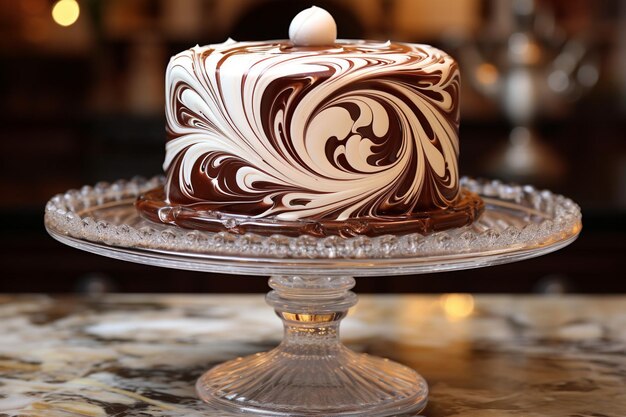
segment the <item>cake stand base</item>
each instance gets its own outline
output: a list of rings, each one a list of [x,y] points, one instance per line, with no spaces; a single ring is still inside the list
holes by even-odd
[[[356,295],[349,290],[356,284],[352,277],[294,276],[271,277],[269,283],[273,289],[266,298],[284,324],[284,338],[280,345],[271,351],[233,360],[216,366],[200,377],[196,385],[199,396],[219,411],[270,416],[368,416],[372,417],[413,415],[423,409],[427,403],[428,388],[424,379],[412,369],[386,359],[356,353],[341,344],[339,337],[339,323],[346,316],[348,309],[357,303]]]

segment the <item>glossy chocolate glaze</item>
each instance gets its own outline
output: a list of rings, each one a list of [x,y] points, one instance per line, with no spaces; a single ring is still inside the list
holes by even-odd
[[[479,217],[484,209],[484,203],[478,195],[462,188],[458,201],[449,208],[405,215],[353,218],[340,221],[320,219],[316,220],[305,219],[288,221],[271,217],[259,218],[227,214],[214,210],[202,203],[191,205],[172,205],[166,202],[164,189],[160,187],[141,195],[135,204],[142,216],[152,221],[166,223],[185,228],[219,232],[226,231],[239,234],[252,233],[264,235],[280,234],[290,236],[297,236],[306,234],[320,237],[334,235],[349,237],[361,235],[374,236],[389,234],[400,235],[412,233],[429,233],[470,224]]]

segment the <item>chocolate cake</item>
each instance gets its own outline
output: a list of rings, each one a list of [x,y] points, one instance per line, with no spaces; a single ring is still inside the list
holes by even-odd
[[[335,40],[336,30],[330,14],[316,7],[299,14],[292,23],[289,40],[257,42],[236,42],[231,39],[221,44],[194,47],[171,58],[166,74],[166,101],[167,137],[165,162],[166,180],[163,189],[155,190],[138,199],[138,207],[148,218],[185,227],[212,230],[229,230],[236,233],[340,235],[428,232],[471,223],[483,209],[482,200],[459,186],[459,72],[456,62],[446,53],[428,45],[356,40]]]

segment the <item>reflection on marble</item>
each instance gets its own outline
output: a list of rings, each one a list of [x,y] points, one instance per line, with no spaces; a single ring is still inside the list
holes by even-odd
[[[430,403],[423,414],[430,417],[502,417],[516,416],[626,417],[626,297],[562,297],[556,298],[485,296],[447,296],[364,296],[342,325],[343,339],[353,349],[387,357],[416,368],[429,382],[431,389]],[[0,297],[0,416],[66,417],[79,416],[225,416],[210,410],[195,397],[193,386],[197,377],[215,363],[273,347],[281,338],[281,324],[260,296],[181,296],[123,295],[97,299],[51,298],[44,296]]]

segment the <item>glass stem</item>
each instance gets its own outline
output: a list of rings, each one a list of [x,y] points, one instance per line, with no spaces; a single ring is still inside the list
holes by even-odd
[[[284,337],[278,349],[288,354],[321,356],[332,355],[344,348],[339,339],[339,329],[340,321],[347,315],[348,309],[357,303],[357,297],[350,289],[356,284],[352,277],[341,276],[337,277],[315,276],[275,276],[269,279],[269,284],[273,291],[269,292],[266,298],[269,305],[273,307],[284,324]]]

